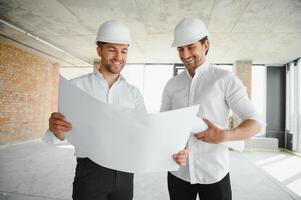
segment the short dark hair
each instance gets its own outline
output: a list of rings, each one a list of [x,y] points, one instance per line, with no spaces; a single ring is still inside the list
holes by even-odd
[[[209,44],[209,40],[207,36],[204,37],[198,41],[203,45],[207,39],[208,43],[209,46]],[[209,47],[208,45],[208,49],[205,54],[206,56],[209,50]]]
[[[105,42],[97,41],[97,43],[96,43],[98,47],[102,47],[104,44],[108,44]]]

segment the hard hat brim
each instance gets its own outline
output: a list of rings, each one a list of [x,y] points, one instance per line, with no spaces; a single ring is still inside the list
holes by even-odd
[[[98,41],[99,42],[110,43],[115,44],[122,44],[131,45],[132,43],[132,41],[123,41],[111,40],[107,40],[104,39],[100,40],[96,40],[96,45]]]
[[[206,34],[199,36],[196,38],[189,40],[182,41],[178,41],[174,40],[172,43],[171,47],[179,47],[188,45],[196,42],[207,36],[209,36],[208,32],[207,34]]]

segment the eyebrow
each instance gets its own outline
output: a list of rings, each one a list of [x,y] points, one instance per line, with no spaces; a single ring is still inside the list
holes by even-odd
[[[195,45],[193,44],[189,44],[191,45],[187,45],[186,47],[193,47]],[[177,47],[177,49],[183,49],[185,47]]]
[[[108,44],[108,48],[111,48],[116,49],[116,47],[109,45]]]
[[[116,47],[109,45],[108,44],[108,48],[118,49]],[[120,49],[123,50],[128,50],[128,48],[124,47],[126,48]]]

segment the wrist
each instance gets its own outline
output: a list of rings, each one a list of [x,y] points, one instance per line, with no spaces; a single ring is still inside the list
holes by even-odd
[[[225,140],[228,141],[235,140],[237,132],[237,129],[235,128],[233,129],[225,130],[225,134],[226,132],[225,136]]]

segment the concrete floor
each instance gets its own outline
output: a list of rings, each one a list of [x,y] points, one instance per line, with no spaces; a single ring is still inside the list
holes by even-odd
[[[64,200],[71,199],[72,186],[75,164],[75,159],[73,155],[74,150],[71,146],[65,145],[61,145],[58,147],[47,145],[39,141],[34,141],[26,143],[0,147],[0,200]],[[301,158],[282,152],[245,152],[243,153],[231,152],[231,175],[233,196],[233,200],[284,200],[301,199]],[[166,173],[151,173],[153,174],[135,175],[135,195],[134,200],[168,200],[168,195],[166,181]]]

